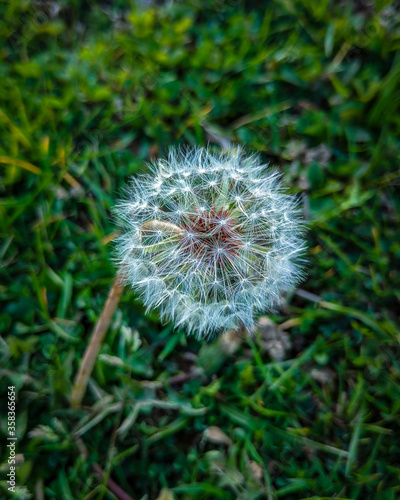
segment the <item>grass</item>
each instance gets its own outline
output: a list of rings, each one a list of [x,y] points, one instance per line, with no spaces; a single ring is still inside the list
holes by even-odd
[[[6,414],[7,385],[17,386],[18,484],[21,488],[14,498],[57,499],[118,498],[115,488],[105,488],[108,478],[133,499],[183,500],[190,499],[366,499],[393,500],[399,497],[400,453],[399,279],[399,156],[400,12],[395,2],[293,0],[262,2],[200,2],[154,3],[14,0],[0,3],[0,193],[0,300],[2,416]],[[160,323],[155,312],[147,316],[133,292],[124,295],[98,359],[82,409],[72,411],[68,405],[72,384],[87,342],[115,276],[111,246],[116,230],[109,212],[130,176],[144,169],[144,161],[163,154],[170,144],[225,144],[229,140],[257,152],[284,172],[287,185],[302,195],[309,224],[309,278],[272,319],[290,344],[284,360],[274,360],[261,330],[253,339],[205,344]],[[3,462],[1,496],[7,495],[7,462]],[[0,419],[3,444],[7,436],[6,418]],[[102,468],[102,480],[93,468]]]

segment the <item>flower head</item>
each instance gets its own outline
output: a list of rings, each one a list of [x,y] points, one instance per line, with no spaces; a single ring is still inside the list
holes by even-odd
[[[273,310],[279,303],[283,294],[294,288],[302,277],[301,267],[304,244],[302,237],[304,226],[298,207],[298,199],[286,193],[279,180],[280,174],[261,164],[258,155],[246,156],[240,148],[216,153],[209,149],[198,148],[189,150],[171,150],[167,160],[160,160],[151,165],[151,173],[134,178],[127,190],[127,197],[117,205],[116,212],[125,228],[116,245],[122,276],[140,293],[147,308],[158,308],[163,319],[170,319],[199,336],[208,336],[227,329],[243,327],[249,329],[254,325],[257,312]]]

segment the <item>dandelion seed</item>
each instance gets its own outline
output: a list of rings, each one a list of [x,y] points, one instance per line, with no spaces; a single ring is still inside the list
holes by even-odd
[[[158,308],[163,319],[172,321],[200,337],[207,337],[227,329],[250,328],[255,324],[258,313],[271,311],[278,306],[283,295],[294,288],[303,277],[302,267],[305,245],[303,240],[304,224],[295,198],[288,195],[279,180],[279,173],[261,164],[257,155],[248,156],[239,148],[217,153],[209,149],[199,148],[190,150],[171,150],[167,160],[160,160],[152,165],[150,174],[135,178],[127,192],[127,199],[120,202],[115,209],[124,231],[117,241],[117,253],[123,277],[141,296],[148,309]]]

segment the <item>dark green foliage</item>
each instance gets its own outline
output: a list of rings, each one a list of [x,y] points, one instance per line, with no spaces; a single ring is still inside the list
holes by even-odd
[[[156,3],[11,0],[0,4],[0,233],[0,324],[1,336],[2,444],[6,437],[5,403],[7,385],[17,386],[18,453],[24,455],[16,479],[39,499],[117,498],[102,486],[92,468],[95,462],[132,498],[164,499],[362,499],[393,500],[399,497],[400,454],[399,277],[400,43],[400,10],[397,2],[296,0],[262,2],[222,1]],[[156,314],[146,315],[132,292],[124,295],[102,349],[81,411],[69,410],[69,397],[75,373],[114,276],[111,241],[116,228],[109,213],[124,184],[152,157],[164,154],[169,144],[225,144],[230,141],[244,145],[280,168],[293,192],[301,192],[309,221],[309,279],[273,319],[277,324],[286,323],[292,346],[285,361],[272,361],[260,335],[242,342],[230,356],[220,340],[206,345],[160,324]],[[89,450],[86,459],[78,449],[78,435]],[[5,482],[1,482],[1,498],[7,494]]]

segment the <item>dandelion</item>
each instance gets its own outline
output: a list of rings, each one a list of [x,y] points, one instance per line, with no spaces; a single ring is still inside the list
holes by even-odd
[[[303,276],[302,268],[305,245],[302,238],[304,226],[297,198],[288,194],[280,182],[280,174],[261,163],[258,155],[247,155],[239,148],[217,153],[205,148],[171,150],[167,160],[160,160],[150,165],[150,173],[134,178],[126,191],[126,198],[117,204],[116,213],[124,230],[116,245],[122,279],[140,294],[147,309],[158,309],[163,320],[173,322],[200,337],[208,337],[229,329],[249,329],[255,324],[257,313],[275,310],[284,295],[295,287]]]
[[[167,160],[160,160],[150,166],[150,173],[133,179],[126,191],[127,197],[118,203],[115,211],[124,230],[115,245],[120,269],[88,344],[71,393],[71,406],[76,409],[80,405],[103,340],[126,284],[130,284],[141,296],[148,309],[159,309],[162,320],[172,320],[176,326],[182,326],[199,337],[209,337],[224,331],[250,330],[259,312],[273,311],[280,303],[284,294],[293,289],[303,276],[302,268],[305,245],[303,240],[304,224],[296,197],[290,196],[282,186],[279,173],[262,164],[258,155],[246,155],[240,148],[214,153],[211,149],[197,148],[189,150],[171,150]]]

